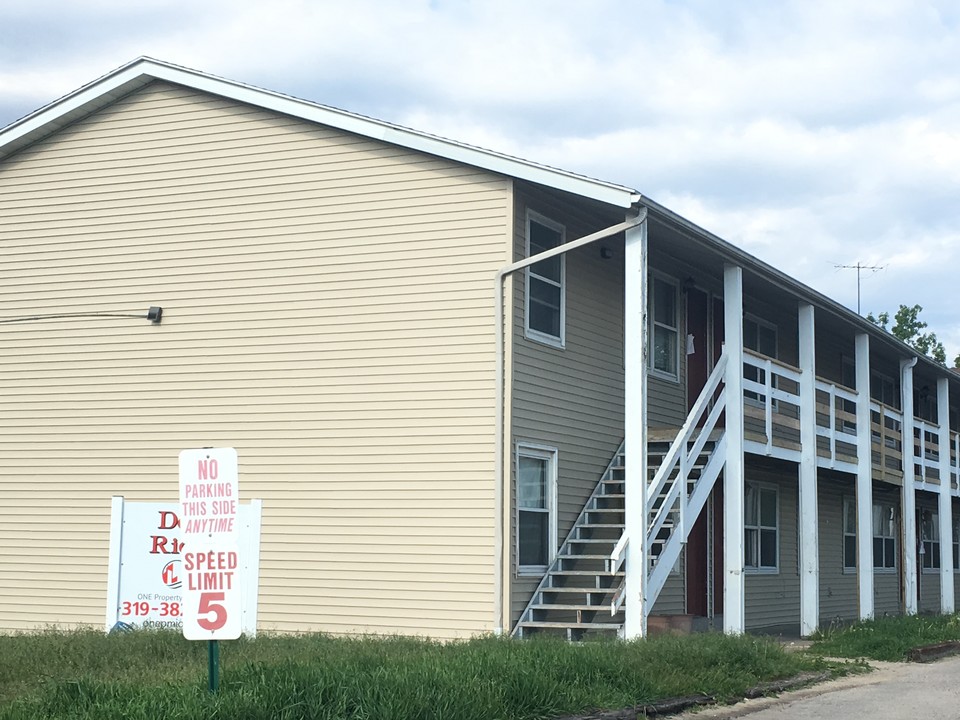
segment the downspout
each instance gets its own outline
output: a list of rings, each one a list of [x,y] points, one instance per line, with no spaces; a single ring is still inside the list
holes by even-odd
[[[494,600],[495,623],[494,634],[501,635],[504,631],[503,575],[506,566],[505,551],[505,528],[504,515],[506,503],[504,460],[506,456],[504,431],[505,393],[504,286],[504,279],[515,272],[540,262],[569,252],[635,227],[647,219],[647,208],[638,208],[638,216],[549,250],[505,266],[497,272],[495,282],[496,377],[495,438],[495,510],[496,516]]]

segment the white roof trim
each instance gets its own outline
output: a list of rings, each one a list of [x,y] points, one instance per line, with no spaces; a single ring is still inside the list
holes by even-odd
[[[142,86],[153,79],[166,81],[403,147],[427,153],[472,166],[625,208],[630,207],[639,195],[635,190],[442,138],[341,110],[213,76],[148,58],[140,58],[15,122],[0,132],[0,158],[32,142]]]

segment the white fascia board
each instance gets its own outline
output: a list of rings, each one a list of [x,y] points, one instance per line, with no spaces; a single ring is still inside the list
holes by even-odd
[[[39,137],[60,127],[57,121],[70,120],[85,109],[92,110],[102,106],[105,98],[122,95],[154,79],[162,80],[392,144],[549,187],[623,208],[629,208],[639,196],[635,190],[468,145],[326,106],[147,58],[141,58],[107,75],[24,118],[0,132],[0,155],[4,147],[35,134]]]

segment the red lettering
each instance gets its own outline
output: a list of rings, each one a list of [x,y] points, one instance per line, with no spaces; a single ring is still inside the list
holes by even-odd
[[[151,538],[153,542],[152,549],[150,550],[150,554],[168,554],[166,549],[167,537],[163,536],[152,536]]]
[[[175,512],[162,510],[164,511],[159,511],[160,519],[158,526],[158,530],[169,530],[177,528],[180,524],[179,519]]]
[[[198,480],[215,480],[218,476],[218,461],[214,458],[207,458],[198,460]]]

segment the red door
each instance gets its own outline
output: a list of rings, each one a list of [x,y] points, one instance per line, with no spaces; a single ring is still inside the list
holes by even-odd
[[[709,297],[707,293],[695,288],[689,288],[686,293],[687,369],[687,405],[689,410],[696,401],[706,383],[710,369],[709,320]],[[708,557],[708,530],[707,513],[705,510],[695,522],[688,537],[686,547],[686,597],[687,613],[699,616],[708,616],[707,588],[707,579],[709,570]]]
[[[722,483],[719,479],[709,501],[691,529],[686,546],[686,590],[687,612],[694,615],[705,616],[722,613],[722,593],[723,565],[722,560],[723,512]],[[723,304],[721,299],[713,299],[712,306],[708,293],[692,287],[687,292],[687,333],[692,335],[692,352],[687,355],[687,385],[688,409],[695,403],[722,349],[723,335]],[[712,608],[708,595],[711,584],[713,589]],[[710,320],[711,310],[713,315],[712,332]]]

